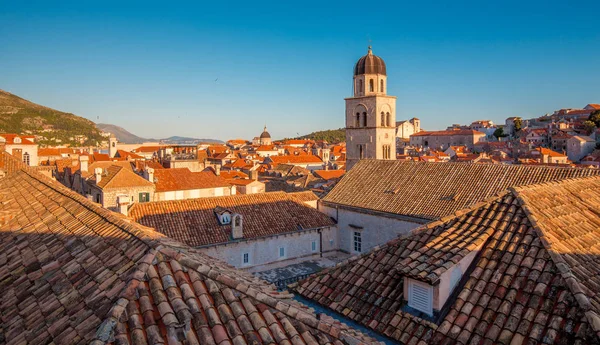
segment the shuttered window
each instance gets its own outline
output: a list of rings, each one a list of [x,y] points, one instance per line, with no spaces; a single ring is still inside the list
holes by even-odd
[[[408,305],[413,308],[429,315],[433,314],[432,306],[432,302],[433,298],[432,293],[433,291],[432,286],[426,284],[413,281],[409,281],[409,288]]]

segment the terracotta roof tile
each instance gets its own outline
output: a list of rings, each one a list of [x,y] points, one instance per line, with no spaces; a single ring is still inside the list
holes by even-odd
[[[307,307],[291,299],[292,294],[274,291],[274,287],[247,273],[239,271],[173,240],[100,207],[56,182],[23,168],[0,180],[0,215],[9,212],[13,215],[0,228],[0,285],[2,289],[0,342],[10,344],[156,344],[160,343],[217,344],[276,343],[281,345],[296,344],[367,344],[375,341],[345,325],[315,314]]]
[[[130,209],[129,214],[133,219],[141,224],[152,227],[170,237],[194,247],[211,244],[228,242],[231,238],[231,225],[220,225],[214,212],[217,207],[225,208],[243,216],[243,228],[244,238],[254,238],[308,229],[330,226],[334,224],[328,216],[302,203],[308,198],[308,194],[289,194],[282,192],[265,193],[204,198],[136,204]],[[316,196],[311,192],[311,199]]]
[[[415,230],[368,253],[326,270],[299,283],[296,289],[298,293],[351,319],[405,344],[425,343],[448,344],[544,343],[549,344],[600,344],[598,309],[600,241],[600,176],[516,188]],[[446,270],[472,251],[477,254],[444,309],[431,320],[406,308],[403,285],[406,276],[432,283]]]
[[[271,160],[275,164],[294,164],[313,163],[311,164],[319,163],[323,163],[321,159],[317,156],[313,155],[288,155],[286,156],[271,156],[267,158]]]
[[[154,175],[156,187],[156,192],[199,189],[226,187],[232,186],[223,177],[215,175],[212,171],[192,172],[187,168],[170,168],[168,169],[163,169],[155,170]]]
[[[422,131],[411,135],[411,137],[430,136],[443,136],[466,135],[485,135],[485,133],[479,131],[468,129],[462,129],[460,130],[453,130],[431,131]]]
[[[129,168],[125,168],[121,166],[116,165],[112,165],[106,168],[105,172],[99,182],[95,185],[102,189],[119,188],[127,187],[148,186],[153,186],[153,183],[134,173],[131,169],[131,165],[129,163]]]
[[[314,173],[315,174],[319,177],[326,180],[335,179],[342,177],[345,173],[345,170],[315,170]]]
[[[368,160],[361,160],[354,166],[323,200],[329,203],[361,208],[431,220],[446,216],[490,197],[512,186],[518,186],[571,178],[598,175],[600,171],[588,169],[488,164],[415,162]]]

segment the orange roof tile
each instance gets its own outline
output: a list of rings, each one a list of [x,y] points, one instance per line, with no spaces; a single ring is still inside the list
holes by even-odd
[[[119,188],[139,187],[146,186],[154,186],[153,183],[136,174],[132,172],[131,168],[125,168],[121,166],[116,165],[112,165],[105,169],[106,174],[101,176],[100,182],[96,182],[96,186],[102,189]]]
[[[335,179],[342,177],[345,173],[345,170],[315,170],[314,173],[319,177],[326,180]]]
[[[321,159],[317,156],[311,154],[307,155],[296,155],[276,156],[272,156],[265,158],[270,160],[276,164],[292,164],[315,163],[323,163]]]
[[[486,134],[479,131],[468,129],[462,129],[460,130],[452,130],[430,131],[422,131],[418,133],[411,135],[411,137],[432,136],[443,136],[466,135],[484,135]]]
[[[171,168],[169,169],[163,169],[155,170],[154,175],[156,188],[156,192],[160,192],[184,190],[203,189],[211,188],[228,187],[232,186],[222,177],[216,176],[212,171],[192,172],[187,168]]]

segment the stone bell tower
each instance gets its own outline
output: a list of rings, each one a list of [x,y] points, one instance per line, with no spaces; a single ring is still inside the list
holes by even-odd
[[[396,97],[387,95],[387,82],[386,67],[383,59],[373,54],[370,45],[367,54],[359,59],[354,68],[353,87],[354,92],[353,97],[346,98],[346,169],[348,170],[361,159],[373,159],[396,160],[395,126],[396,120]]]

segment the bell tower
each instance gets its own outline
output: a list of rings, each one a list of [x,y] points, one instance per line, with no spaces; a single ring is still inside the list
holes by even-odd
[[[370,45],[367,54],[360,58],[354,67],[353,88],[353,97],[346,98],[346,169],[350,170],[360,159],[373,159],[396,160],[395,128],[396,118],[396,97],[387,95],[387,80],[386,67],[383,59],[373,54]]]

